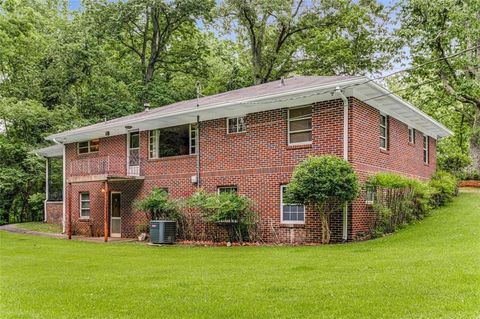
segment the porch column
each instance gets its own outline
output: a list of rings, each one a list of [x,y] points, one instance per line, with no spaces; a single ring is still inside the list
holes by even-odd
[[[108,181],[106,181],[105,180],[103,189],[104,195],[104,241],[107,242],[108,242],[108,232],[109,228],[108,221],[108,196],[109,192],[108,187]]]
[[[45,189],[46,189],[45,193],[46,195],[44,203],[44,222],[47,222],[47,203],[49,199],[49,166],[50,160],[47,156],[46,161],[46,173],[45,178],[46,176]]]

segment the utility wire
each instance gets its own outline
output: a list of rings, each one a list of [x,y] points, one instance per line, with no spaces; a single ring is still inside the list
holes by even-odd
[[[450,58],[455,57],[467,52],[480,48],[480,45],[476,45],[478,46],[471,47],[455,53],[448,56],[431,60],[416,66],[396,71],[387,75],[379,77],[372,78],[360,83],[357,83],[345,86],[340,89],[344,90],[353,87],[359,86],[378,80],[382,79],[404,72],[406,72],[421,68],[429,64],[433,63]],[[259,101],[243,102],[239,104],[268,104],[281,102],[288,101],[320,95],[331,93],[332,94],[336,91],[334,90],[330,89],[322,92],[317,92],[306,95],[296,97],[284,98],[267,101]],[[430,81],[426,81],[416,85],[411,86],[380,95],[362,101],[367,101],[389,95],[412,88],[419,87],[436,81],[438,80],[432,80]]]

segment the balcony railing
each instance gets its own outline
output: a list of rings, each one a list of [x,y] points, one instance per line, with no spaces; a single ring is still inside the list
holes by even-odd
[[[99,157],[76,160],[70,162],[69,173],[70,176],[82,176],[97,175],[120,176],[141,176],[142,161],[139,157],[133,164],[131,160],[128,166],[125,158],[119,158],[112,156],[105,156],[103,157]]]

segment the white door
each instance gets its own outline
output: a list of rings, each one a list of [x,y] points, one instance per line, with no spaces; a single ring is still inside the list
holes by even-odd
[[[111,192],[110,199],[110,236],[113,237],[121,237],[121,193],[117,192]]]
[[[138,131],[128,133],[127,148],[127,175],[132,176],[140,176],[140,148],[139,150],[140,142],[140,136]]]

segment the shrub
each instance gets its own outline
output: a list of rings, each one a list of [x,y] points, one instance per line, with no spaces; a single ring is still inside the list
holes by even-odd
[[[433,191],[432,195],[431,202],[434,207],[439,207],[452,200],[454,196],[458,193],[458,182],[456,177],[449,173],[441,171],[437,171],[432,177],[429,184]]]
[[[399,228],[415,220],[422,219],[431,210],[430,200],[432,192],[432,188],[426,183],[414,179],[410,179],[397,174],[382,172],[370,177],[367,182],[367,187],[374,189],[376,194],[373,208],[376,213],[376,217],[374,226],[371,233],[374,237],[393,232]]]
[[[30,207],[31,215],[31,219],[34,221],[39,221],[43,220],[44,203],[45,199],[46,198],[44,193],[37,193],[30,195],[28,199],[28,203]]]
[[[313,206],[320,216],[322,227],[322,243],[329,243],[331,234],[330,227],[330,217],[331,213],[341,208],[345,203],[350,202],[358,195],[359,187],[357,177],[351,165],[346,161],[340,158],[333,156],[312,157],[307,158],[296,167],[289,185],[287,186],[287,190],[285,198],[287,202],[302,203]]]
[[[257,223],[257,214],[252,210],[253,202],[246,197],[233,192],[219,193],[207,193],[202,190],[199,190],[186,200],[188,206],[199,210],[204,221],[207,222],[229,225],[234,234],[235,240],[243,242],[246,236],[250,240],[254,240],[251,235]]]
[[[176,202],[169,199],[168,194],[165,190],[158,188],[154,188],[149,195],[140,200],[135,202],[135,207],[139,210],[143,211],[147,213],[147,219],[153,220],[162,219],[171,219],[176,220],[178,217],[178,207]]]

